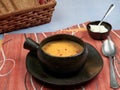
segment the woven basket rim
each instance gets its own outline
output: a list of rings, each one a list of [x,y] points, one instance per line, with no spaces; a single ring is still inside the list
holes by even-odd
[[[40,5],[36,7],[33,7],[21,10],[17,10],[14,12],[7,13],[2,15],[0,15],[0,19],[4,19],[6,17],[13,15],[21,14],[27,12],[39,9],[48,8],[46,7],[55,6],[56,5],[56,1],[55,0],[51,0],[46,3],[41,5]]]

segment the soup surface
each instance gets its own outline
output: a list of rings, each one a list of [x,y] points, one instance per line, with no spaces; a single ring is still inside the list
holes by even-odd
[[[75,55],[79,53],[83,50],[83,47],[77,43],[73,41],[65,40],[61,40],[57,41],[53,41],[49,42],[42,47],[43,50],[47,53],[54,56],[64,57],[71,56]]]

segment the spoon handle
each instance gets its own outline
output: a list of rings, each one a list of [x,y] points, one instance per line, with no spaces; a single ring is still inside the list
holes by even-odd
[[[113,60],[111,56],[109,57],[110,61],[110,87],[113,88],[119,88],[119,85],[116,79],[115,73],[113,65]]]
[[[101,24],[105,18],[106,17],[108,16],[111,11],[112,11],[115,6],[114,4],[111,4],[109,8],[105,14],[102,19],[98,25],[102,25]]]

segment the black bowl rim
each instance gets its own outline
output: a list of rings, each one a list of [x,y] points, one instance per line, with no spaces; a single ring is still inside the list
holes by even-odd
[[[86,43],[80,38],[79,37],[68,34],[57,34],[49,36],[41,41],[40,46],[42,42],[52,37],[60,36],[64,35],[68,36],[73,37],[81,41],[82,41],[83,45],[84,43],[83,47],[83,50],[79,53],[72,56],[68,56],[62,57],[51,55],[45,52],[43,52],[45,51],[41,49],[42,52],[47,55],[54,58],[73,58],[80,55],[85,52],[85,51],[87,47],[86,48]],[[78,44],[79,44],[79,43],[78,42]],[[43,45],[42,44],[42,46],[43,46]]]

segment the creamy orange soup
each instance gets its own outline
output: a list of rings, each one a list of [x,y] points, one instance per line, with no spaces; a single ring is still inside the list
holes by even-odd
[[[83,50],[83,47],[77,43],[72,41],[66,40],[61,40],[57,41],[52,41],[44,45],[42,48],[45,52],[51,55],[55,56],[64,57],[71,56],[75,55],[79,53]]]

